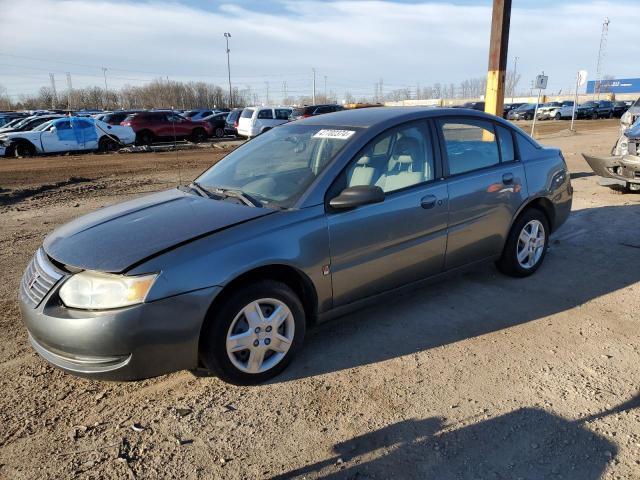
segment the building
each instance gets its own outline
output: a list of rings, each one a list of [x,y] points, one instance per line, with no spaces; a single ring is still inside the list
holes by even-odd
[[[640,93],[640,78],[633,78],[631,79],[609,79],[598,82],[592,80],[587,82],[586,90],[586,94],[592,94],[597,93],[598,89],[595,85],[600,84],[599,93],[627,94]]]

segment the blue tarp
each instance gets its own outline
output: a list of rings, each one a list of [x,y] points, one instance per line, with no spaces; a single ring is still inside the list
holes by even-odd
[[[89,118],[70,117],[68,118],[63,118],[55,121],[54,124],[56,127],[56,134],[59,140],[75,142],[76,144],[83,145],[90,142],[95,142],[98,137],[94,120]]]
[[[640,116],[636,121],[625,133],[625,135],[629,138],[635,139],[639,139],[640,137]]]

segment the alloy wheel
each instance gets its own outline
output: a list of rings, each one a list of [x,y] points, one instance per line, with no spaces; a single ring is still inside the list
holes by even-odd
[[[226,342],[227,355],[234,366],[245,373],[256,374],[266,372],[279,363],[286,355],[292,345],[295,333],[295,324],[293,315],[289,307],[281,301],[273,298],[263,298],[251,302],[240,310],[231,323],[227,333]]]
[[[533,219],[524,226],[518,238],[516,253],[518,262],[521,267],[525,269],[531,269],[539,262],[544,252],[546,236],[543,224],[540,221]]]

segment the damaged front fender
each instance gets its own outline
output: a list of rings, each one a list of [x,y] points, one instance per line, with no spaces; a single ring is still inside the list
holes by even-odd
[[[628,155],[604,157],[597,157],[583,154],[583,156],[594,172],[598,175],[605,178],[611,178],[617,180],[622,183],[628,188],[632,190],[640,190],[640,156],[634,156]]]

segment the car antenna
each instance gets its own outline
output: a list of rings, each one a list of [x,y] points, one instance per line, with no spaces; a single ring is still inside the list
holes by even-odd
[[[179,178],[179,185],[182,185],[182,180],[181,169],[178,152],[176,144],[175,118],[175,114],[173,105],[171,108],[171,119],[173,130],[174,147]]]

